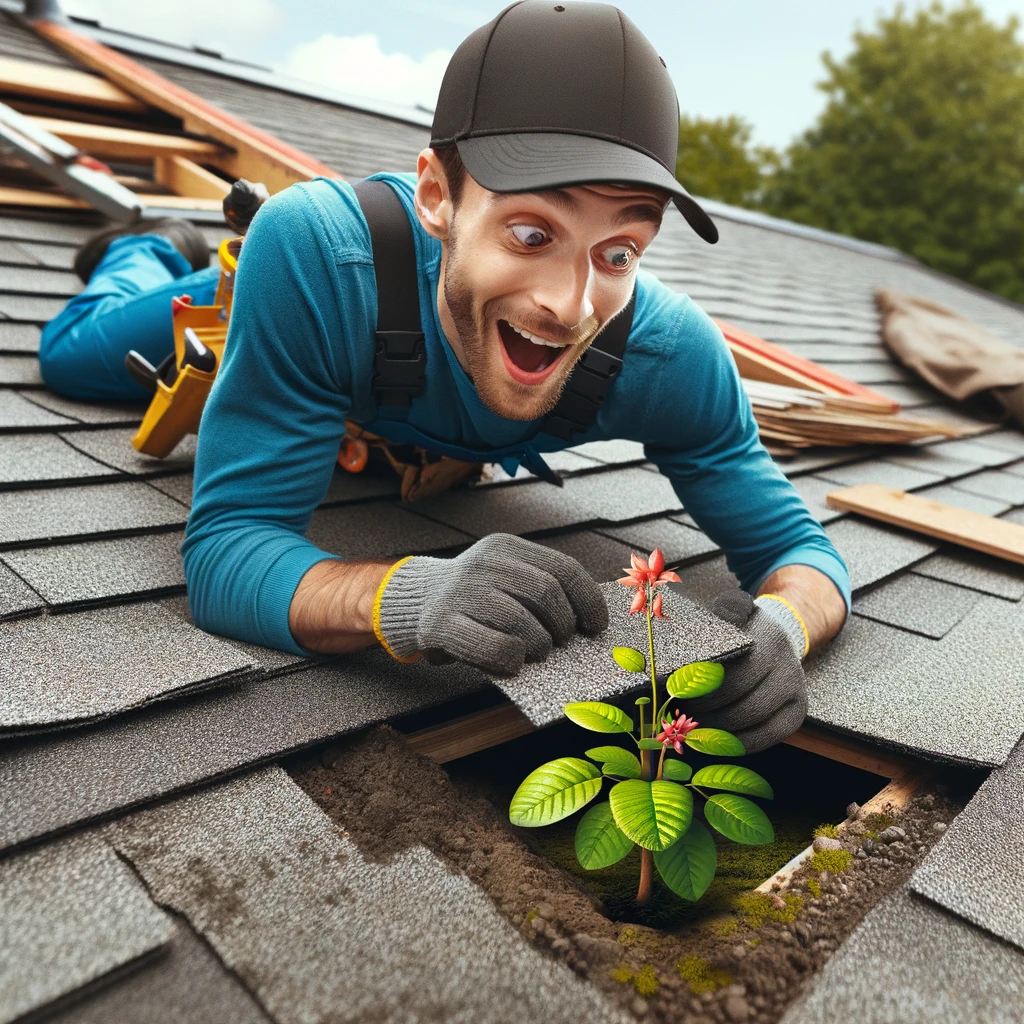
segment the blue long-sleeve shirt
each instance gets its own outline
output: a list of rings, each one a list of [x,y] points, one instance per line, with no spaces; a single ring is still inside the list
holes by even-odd
[[[322,179],[290,187],[267,202],[253,221],[241,254],[225,355],[202,418],[196,463],[194,500],[182,551],[191,607],[197,624],[210,631],[301,654],[287,624],[290,601],[305,571],[329,555],[302,536],[313,512],[327,492],[346,418],[397,441],[410,441],[456,457],[516,458],[526,446],[540,453],[562,449],[567,443],[538,431],[541,421],[509,421],[487,410],[444,336],[435,308],[442,246],[421,228],[413,210],[414,175],[381,174],[401,197],[415,232],[421,318],[427,353],[425,391],[413,401],[404,422],[376,420],[371,387],[377,304],[370,235],[354,193],[346,182]],[[759,441],[756,424],[729,351],[714,322],[688,298],[639,269],[635,312],[622,369],[592,427],[570,443],[617,438],[642,441],[648,458],[668,477],[689,514],[722,549],[743,587],[752,591],[772,572],[785,564],[808,564],[831,578],[850,606],[847,569],[821,527]]]

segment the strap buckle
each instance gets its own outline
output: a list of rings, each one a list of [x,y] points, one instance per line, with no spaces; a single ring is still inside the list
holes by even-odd
[[[375,371],[372,384],[377,405],[409,407],[412,399],[423,393],[425,382],[426,351],[423,331],[377,331],[374,363]]]

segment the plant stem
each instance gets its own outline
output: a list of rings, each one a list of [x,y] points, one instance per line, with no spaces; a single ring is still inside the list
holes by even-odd
[[[651,738],[656,734],[658,699],[651,605],[653,596],[652,589],[648,583],[646,613],[649,647],[649,662],[652,692],[652,707]],[[645,904],[650,900],[653,881],[653,853],[649,850],[641,847],[641,864],[639,884],[636,899],[637,904]],[[642,752],[642,779],[651,780],[651,751],[646,750]],[[663,746],[658,768],[658,778],[661,774],[665,748]]]
[[[663,776],[663,768],[667,749],[667,745],[663,745],[659,759],[657,770],[655,778],[660,780]]]
[[[653,880],[653,853],[649,850],[641,847],[641,864],[639,886],[636,898],[637,904],[645,904],[650,900]]]
[[[658,700],[653,634],[653,622],[651,610],[652,588],[648,585],[648,599],[646,609],[646,614],[649,645],[649,660],[652,690],[652,714],[657,714]],[[655,732],[656,719],[652,719],[652,737]]]

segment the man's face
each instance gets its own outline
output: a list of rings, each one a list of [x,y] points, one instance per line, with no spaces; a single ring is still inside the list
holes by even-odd
[[[626,305],[633,290],[637,261],[659,230],[666,195],[654,189],[597,184],[532,193],[497,194],[485,190],[467,175],[458,207],[449,222],[443,253],[438,308],[446,335],[488,409],[508,419],[532,420],[551,411],[572,368],[603,327]]]

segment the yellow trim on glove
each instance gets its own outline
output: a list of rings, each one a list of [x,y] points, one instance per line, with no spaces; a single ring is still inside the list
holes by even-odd
[[[404,663],[412,663],[420,658],[422,652],[417,652],[412,656],[407,658],[401,657],[394,652],[383,635],[381,624],[381,604],[386,587],[397,570],[414,556],[405,556],[390,567],[384,576],[375,594],[372,610],[372,621],[373,631],[377,639],[386,652],[397,661]]]
[[[805,645],[801,658],[805,657],[808,654],[810,646],[809,635],[806,625],[802,617],[790,601],[780,595],[772,593],[765,593],[757,595],[759,599],[775,600],[786,606],[794,616],[799,624],[803,633]]]

